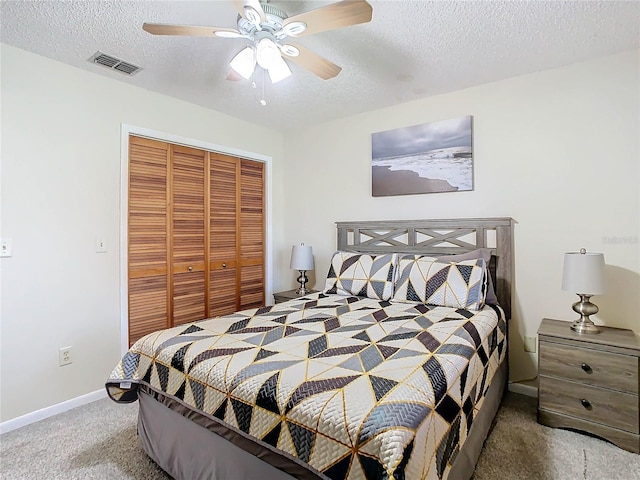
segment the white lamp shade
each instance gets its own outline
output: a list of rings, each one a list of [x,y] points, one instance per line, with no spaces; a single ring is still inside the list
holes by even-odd
[[[251,47],[247,47],[244,49],[234,57],[230,63],[231,68],[247,80],[250,79],[255,69],[256,61],[253,48]]]
[[[602,253],[592,253],[571,252],[565,253],[564,260],[562,290],[570,291],[577,294],[594,295],[605,293],[604,276],[604,257]]]
[[[256,49],[256,55],[257,63],[263,68],[267,70],[271,68],[274,63],[281,57],[280,53],[276,45],[273,41],[268,38],[262,38],[257,42]]]
[[[276,83],[291,75],[292,73],[284,59],[281,57],[279,57],[273,61],[268,71],[272,83]]]
[[[312,247],[302,244],[300,245],[293,245],[292,250],[290,264],[290,268],[296,270],[301,270],[308,271],[313,270],[314,264],[313,254],[312,251]]]

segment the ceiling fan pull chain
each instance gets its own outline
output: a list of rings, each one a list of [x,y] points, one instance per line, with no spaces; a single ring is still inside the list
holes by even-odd
[[[265,69],[262,69],[262,97],[260,101],[260,103],[262,106],[266,106],[267,104],[266,100],[265,99]]]

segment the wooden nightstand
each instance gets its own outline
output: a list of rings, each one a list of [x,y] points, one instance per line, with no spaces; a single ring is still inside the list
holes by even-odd
[[[538,422],[551,427],[572,428],[596,435],[609,441],[626,450],[640,454],[640,408],[639,395],[640,341],[633,331],[607,327],[599,327],[603,330],[597,334],[578,334],[570,329],[570,322],[547,319],[543,319],[538,331],[539,339],[539,377]]]
[[[296,293],[296,289],[291,290],[279,292],[273,294],[274,298],[276,304],[280,303],[297,298],[301,297],[302,295]],[[308,290],[307,294],[317,293],[317,290]]]

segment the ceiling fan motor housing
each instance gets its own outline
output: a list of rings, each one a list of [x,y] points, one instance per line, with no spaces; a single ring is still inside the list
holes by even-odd
[[[288,18],[288,15],[283,11],[275,7],[268,3],[260,3],[264,11],[266,20],[258,25],[251,22],[242,16],[238,15],[237,25],[239,31],[253,39],[256,33],[260,31],[266,31],[278,38],[285,37],[286,35],[282,30],[283,21]]]

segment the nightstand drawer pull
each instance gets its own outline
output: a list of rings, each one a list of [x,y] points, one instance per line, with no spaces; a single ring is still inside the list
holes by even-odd
[[[584,372],[588,373],[592,373],[593,371],[591,367],[587,364],[586,363],[582,363],[581,367]]]
[[[585,399],[581,399],[581,403],[584,408],[588,410],[591,410],[592,408],[592,406],[589,401]]]
[[[226,262],[225,264],[224,262],[222,265],[222,268],[226,268],[227,266]]]

